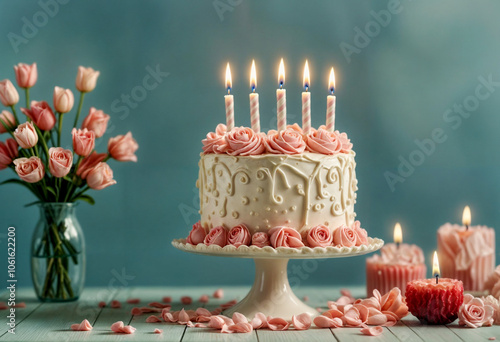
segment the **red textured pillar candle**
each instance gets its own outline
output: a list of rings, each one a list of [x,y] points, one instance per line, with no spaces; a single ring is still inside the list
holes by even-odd
[[[463,302],[463,285],[462,281],[446,278],[440,278],[437,284],[435,279],[416,280],[408,283],[406,290],[406,301],[409,311],[415,316],[424,324],[448,324],[457,319],[459,309]]]

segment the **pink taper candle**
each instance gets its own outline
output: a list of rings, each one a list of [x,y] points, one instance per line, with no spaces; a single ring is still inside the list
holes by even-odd
[[[228,93],[229,94],[224,96],[225,100],[226,120],[227,131],[229,132],[233,127],[234,129],[234,100],[233,95],[230,94],[231,89],[232,85],[232,81],[229,63],[227,64],[226,73],[226,86]]]
[[[303,83],[305,91],[306,92],[302,92],[302,125],[303,133],[307,135],[310,131],[311,125],[311,95],[308,91],[310,84],[310,80],[308,63],[306,59],[304,70]]]
[[[336,97],[333,95],[335,90],[335,79],[333,66],[330,73],[329,82],[329,87],[330,95],[327,96],[327,100],[326,123],[326,129],[332,133],[335,129],[335,113]]]
[[[259,94],[255,92],[256,90],[257,83],[255,63],[253,59],[251,68],[250,85],[252,92],[249,96],[250,102],[250,108],[251,124],[252,130],[256,133],[260,133],[260,124],[259,101]]]
[[[279,81],[280,89],[277,89],[277,125],[278,131],[286,130],[286,91],[283,87],[285,79],[285,76],[283,59],[281,59],[279,70]]]

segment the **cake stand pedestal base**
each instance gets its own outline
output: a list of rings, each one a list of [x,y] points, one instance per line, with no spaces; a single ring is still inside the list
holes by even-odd
[[[287,273],[287,266],[289,259],[262,259],[254,259],[256,271],[254,284],[247,296],[234,306],[224,311],[223,314],[229,317],[235,312],[241,313],[250,319],[254,317],[256,313],[261,312],[267,316],[278,317],[290,320],[293,315],[298,315],[303,313],[307,313],[313,317],[319,315],[318,311],[302,302],[293,292],[289,284]]]

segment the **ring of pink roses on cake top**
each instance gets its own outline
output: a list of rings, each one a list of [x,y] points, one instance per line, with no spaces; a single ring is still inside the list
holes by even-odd
[[[331,232],[329,228],[323,225],[319,225],[311,228],[302,236],[297,230],[291,227],[283,226],[279,226],[272,228],[267,232],[256,232],[252,235],[249,230],[244,224],[240,224],[231,228],[229,230],[222,226],[218,226],[208,230],[198,221],[193,226],[186,240],[187,243],[193,245],[204,244],[208,246],[215,245],[222,247],[229,246],[234,246],[237,248],[241,246],[255,246],[260,248],[270,246],[275,248],[282,247],[296,248],[307,247],[314,248],[318,247],[322,248],[331,247],[354,247],[368,244],[368,238],[366,230],[360,227],[360,221],[356,221],[350,226],[342,225]]]

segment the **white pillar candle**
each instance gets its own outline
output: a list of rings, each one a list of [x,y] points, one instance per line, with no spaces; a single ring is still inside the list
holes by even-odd
[[[283,59],[281,59],[279,70],[279,81],[280,89],[277,89],[277,125],[278,131],[286,130],[286,91],[283,87],[285,79],[285,75],[284,68]]]
[[[310,84],[310,80],[308,63],[306,59],[304,70],[303,82],[304,86],[305,92],[302,92],[302,125],[303,133],[307,135],[310,131],[311,127],[311,95],[308,91]]]
[[[334,94],[335,82],[334,71],[333,67],[332,67],[329,79],[329,90],[331,94],[327,96],[327,100],[326,121],[326,129],[332,133],[335,129],[335,115],[336,97],[332,94]]]
[[[226,70],[226,86],[228,93],[229,94],[224,96],[225,100],[226,120],[227,131],[229,132],[233,127],[234,129],[234,99],[233,95],[230,94],[232,83],[230,68],[228,62]]]
[[[259,95],[255,92],[256,90],[257,82],[255,64],[254,59],[252,62],[250,81],[250,86],[253,92],[249,94],[250,104],[250,108],[251,124],[252,130],[256,133],[260,133],[260,124],[259,101]]]

